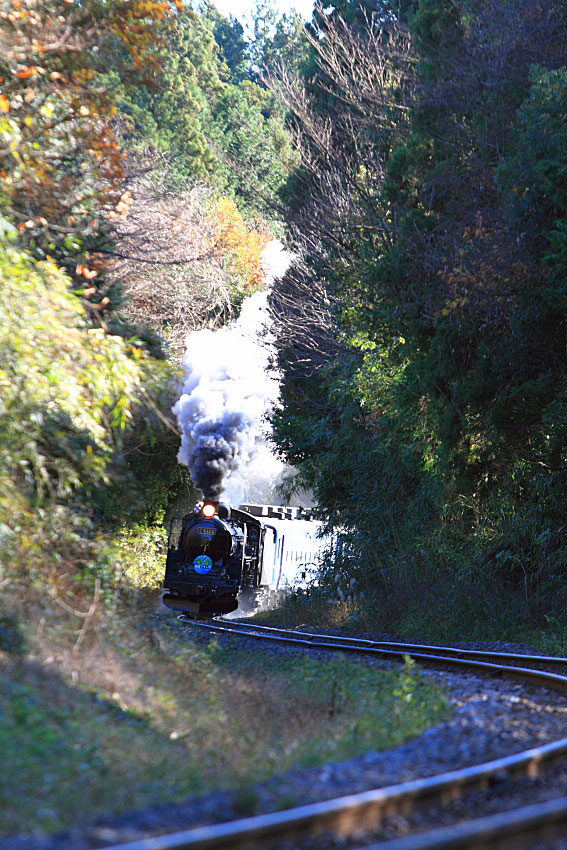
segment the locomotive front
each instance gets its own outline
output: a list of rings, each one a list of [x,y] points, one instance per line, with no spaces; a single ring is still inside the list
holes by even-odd
[[[183,517],[180,534],[177,543],[171,540],[167,555],[164,588],[168,591],[163,598],[164,605],[172,609],[198,614],[227,613],[237,608],[236,596],[240,587],[244,541],[244,531],[230,520],[230,509],[222,504],[206,502],[195,507],[194,512]]]
[[[263,524],[251,515],[218,502],[206,501],[195,507],[192,513],[182,517],[180,533],[170,531],[165,577],[163,585],[166,592],[162,600],[167,607],[199,616],[211,616],[218,613],[229,613],[238,607],[237,594],[256,589],[260,581],[264,534]]]

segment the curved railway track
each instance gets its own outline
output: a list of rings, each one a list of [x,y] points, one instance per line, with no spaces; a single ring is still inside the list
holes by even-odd
[[[386,817],[394,814],[404,816],[446,804],[470,792],[485,790],[505,779],[519,779],[538,776],[567,761],[567,737],[554,742],[482,764],[426,778],[283,811],[114,846],[113,850],[254,850],[262,850],[328,833],[355,840],[358,834],[377,829]],[[554,671],[559,668],[567,672],[567,658],[466,650],[458,648],[349,638],[261,626],[242,622],[217,619],[212,622],[187,621],[198,628],[301,647],[400,659],[408,656],[423,664],[455,667],[472,673],[508,677],[562,692],[567,691],[567,676]],[[567,798],[561,798],[440,829],[366,846],[364,850],[448,850],[452,848],[532,848],[538,842],[567,837]],[[188,621],[182,614],[178,619]]]

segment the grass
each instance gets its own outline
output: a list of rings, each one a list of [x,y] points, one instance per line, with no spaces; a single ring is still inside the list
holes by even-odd
[[[253,715],[247,715],[246,724],[254,717],[253,725],[240,731],[246,746],[246,759],[252,757],[264,775],[296,765],[308,766],[348,758],[371,749],[382,749],[396,745],[417,734],[443,717],[446,709],[444,698],[437,689],[421,677],[410,660],[402,669],[386,670],[371,667],[345,656],[330,656],[325,660],[315,660],[304,655],[278,655],[236,648],[219,647],[213,642],[207,650],[225,682],[238,691],[252,687],[260,697]]]
[[[254,615],[254,621],[260,624],[277,626],[283,623],[316,628],[330,628],[343,629],[357,610],[353,603],[336,600],[332,601],[316,592],[311,592],[310,594],[298,595],[292,594],[285,596],[277,608],[261,610]]]
[[[0,822],[4,833],[35,830],[55,830],[83,820],[86,815],[113,809],[129,808],[143,801],[159,801],[163,796],[164,782],[174,797],[195,783],[195,766],[185,764],[172,742],[152,730],[145,720],[134,713],[117,709],[111,702],[99,701],[54,681],[37,670],[13,678],[7,670],[0,678],[0,710],[2,717],[0,740],[3,768],[0,778]],[[32,686],[26,678],[35,680]]]
[[[443,694],[422,678],[412,664],[389,672],[341,658],[315,661],[304,656],[266,654],[252,641],[249,648],[207,640],[188,640],[173,624],[172,618],[123,608],[120,617],[101,612],[78,649],[73,618],[63,611],[30,612],[29,606],[25,642],[14,642],[18,651],[0,652],[0,746],[3,768],[0,779],[0,832],[6,834],[64,828],[104,812],[116,812],[175,800],[217,788],[233,789],[235,810],[250,814],[258,803],[253,783],[300,765],[314,765],[397,744],[439,721],[448,711]]]

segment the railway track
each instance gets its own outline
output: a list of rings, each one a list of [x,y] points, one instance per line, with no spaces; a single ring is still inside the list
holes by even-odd
[[[517,780],[541,775],[567,762],[567,737],[554,742],[482,764],[426,778],[283,811],[114,846],[113,850],[255,850],[267,850],[287,842],[298,842],[328,833],[356,841],[356,836],[377,829],[386,817],[393,815],[409,816],[453,801],[471,792],[489,789],[506,779]],[[210,623],[190,621],[197,628],[289,645],[399,659],[409,656],[422,664],[449,666],[473,673],[509,677],[562,692],[567,691],[567,675],[555,672],[558,668],[567,671],[567,658],[489,652],[448,647],[348,638],[260,626],[241,622],[217,619]],[[422,833],[415,833],[402,838],[365,846],[365,850],[448,850],[452,848],[533,848],[538,841],[552,842],[567,835],[567,798],[561,798]]]

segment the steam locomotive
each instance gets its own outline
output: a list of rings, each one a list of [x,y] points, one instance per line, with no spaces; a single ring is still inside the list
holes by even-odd
[[[165,576],[163,585],[166,592],[163,597],[164,604],[171,609],[188,613],[196,617],[210,617],[215,614],[232,612],[239,606],[237,597],[254,599],[260,591],[269,589],[269,584],[263,573],[265,536],[273,536],[274,548],[277,540],[277,529],[244,510],[230,507],[223,503],[208,500],[194,507],[193,512],[183,517],[179,528],[174,520],[170,529]]]

